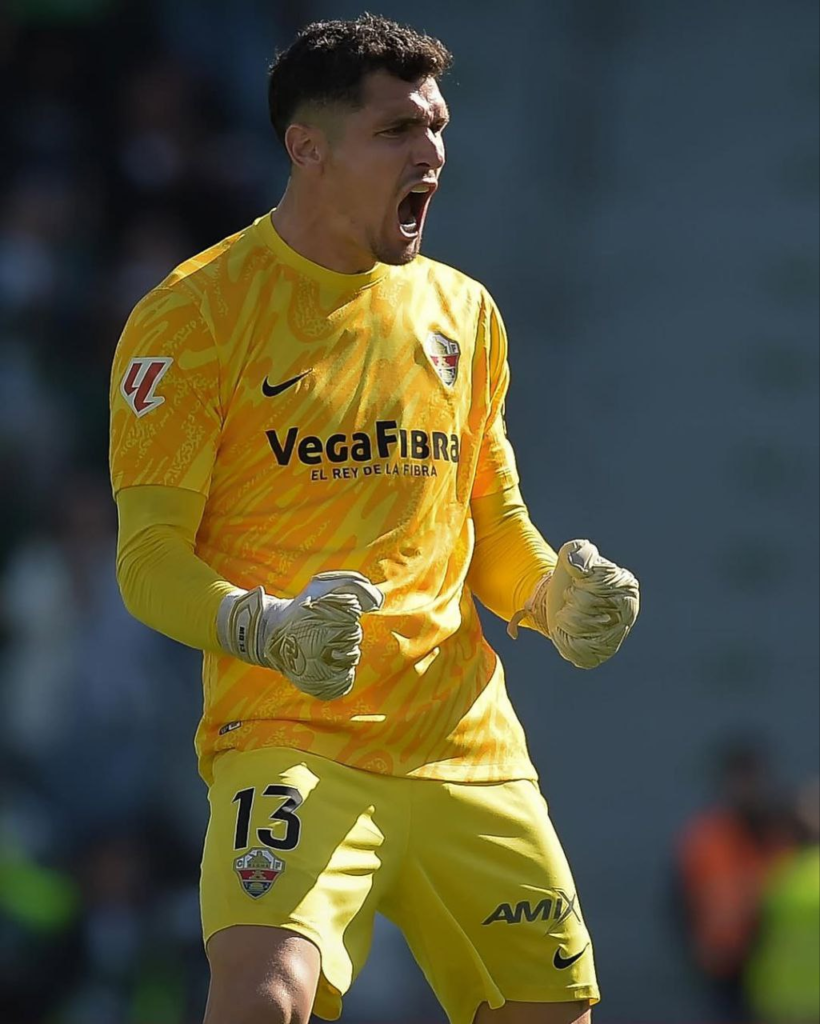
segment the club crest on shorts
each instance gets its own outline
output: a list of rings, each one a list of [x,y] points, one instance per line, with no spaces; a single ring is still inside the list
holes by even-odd
[[[268,892],[285,867],[285,863],[277,858],[270,850],[261,848],[254,848],[235,860],[234,866],[243,889],[250,896],[256,899]]]
[[[157,385],[173,362],[171,357],[135,357],[128,365],[120,385],[120,390],[127,403],[139,418],[165,402],[165,397],[156,395]]]
[[[460,347],[457,342],[447,338],[439,332],[431,332],[425,340],[424,345],[425,352],[430,362],[440,378],[445,385],[452,388],[457,378],[460,355]]]

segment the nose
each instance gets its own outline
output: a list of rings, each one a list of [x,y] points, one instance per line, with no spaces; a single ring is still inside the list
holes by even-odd
[[[445,162],[445,149],[443,137],[440,132],[435,132],[428,127],[420,136],[415,153],[415,165],[435,170],[441,169]]]

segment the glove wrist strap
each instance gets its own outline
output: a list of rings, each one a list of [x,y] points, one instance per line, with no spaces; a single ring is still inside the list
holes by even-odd
[[[279,622],[283,612],[291,602],[266,595],[263,586],[249,590],[237,590],[223,598],[217,614],[217,634],[220,645],[225,652],[243,661],[261,666],[266,664],[264,655],[266,638]]]

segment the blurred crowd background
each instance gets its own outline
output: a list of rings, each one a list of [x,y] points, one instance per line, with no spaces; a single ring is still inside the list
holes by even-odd
[[[484,281],[500,303],[511,337],[512,384],[507,416],[531,513],[552,543],[587,535],[642,579],[645,610],[632,638],[612,664],[583,679],[532,635],[514,645],[489,621],[595,936],[604,996],[597,1024],[815,1024],[820,1018],[820,809],[818,805],[818,9],[814,0],[497,0],[384,0],[376,10],[442,37],[457,58],[444,90],[453,114],[447,170],[429,222],[426,252]],[[108,373],[119,332],[132,305],[179,261],[233,232],[276,203],[288,172],[265,115],[266,67],[302,24],[318,18],[356,16],[359,4],[313,0],[4,0],[0,7],[0,716],[0,1018],[3,1024],[198,1024],[208,981],[199,933],[196,881],[207,807],[191,747],[199,709],[199,656],[141,627],[124,612],[114,578],[115,516],[106,474]],[[440,1024],[442,1019],[396,930],[380,921],[371,961],[347,1000],[344,1024]]]

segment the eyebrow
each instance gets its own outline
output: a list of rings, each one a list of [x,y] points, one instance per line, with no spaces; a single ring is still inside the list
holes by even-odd
[[[430,115],[420,113],[412,114],[397,114],[393,117],[385,117],[384,123],[393,127],[398,127],[420,125],[425,126],[429,124],[441,124],[445,125],[449,123],[450,117],[449,110],[445,107],[444,110]]]

